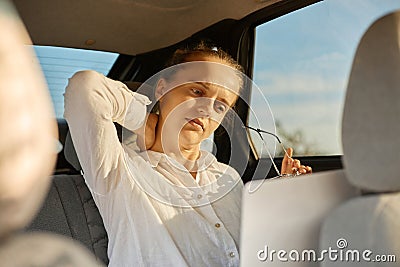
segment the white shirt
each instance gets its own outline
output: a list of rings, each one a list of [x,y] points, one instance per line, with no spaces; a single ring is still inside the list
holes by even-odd
[[[162,153],[151,151],[138,152],[130,147],[119,142],[113,121],[123,125],[126,129],[134,130],[143,125],[146,113],[146,107],[150,102],[147,97],[130,91],[123,83],[109,79],[94,71],[77,72],[69,81],[65,95],[65,117],[68,123],[72,139],[83,169],[84,177],[102,216],[109,239],[108,254],[110,261],[109,266],[239,266],[238,250],[241,196],[243,184],[238,173],[229,166],[218,162],[213,154],[202,151],[200,158],[197,162],[199,170],[195,181],[188,171],[171,157]]]

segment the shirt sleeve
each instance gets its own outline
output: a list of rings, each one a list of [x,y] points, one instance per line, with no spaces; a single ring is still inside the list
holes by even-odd
[[[124,152],[121,144],[118,139],[117,133],[113,122],[117,122],[126,128],[133,131],[143,125],[146,117],[146,105],[151,103],[146,96],[131,91],[121,82],[112,80],[99,73],[92,71],[83,71],[75,73],[69,80],[64,97],[65,110],[64,116],[67,121],[76,152],[83,170],[86,181],[90,188],[105,193],[109,191],[121,179],[122,171],[125,166],[123,158]]]

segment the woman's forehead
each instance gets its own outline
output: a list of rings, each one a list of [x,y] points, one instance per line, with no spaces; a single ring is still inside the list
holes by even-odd
[[[178,68],[171,79],[169,79],[174,87],[189,83],[202,83],[209,86],[214,86],[221,87],[225,89],[234,93],[238,94],[241,84],[241,73],[229,66],[228,65],[215,62],[204,61],[188,62],[176,67]]]

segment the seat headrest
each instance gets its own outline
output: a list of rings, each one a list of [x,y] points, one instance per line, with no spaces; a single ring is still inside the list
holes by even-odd
[[[372,24],[360,41],[354,60],[349,80],[345,102],[342,127],[343,157],[344,165],[349,181],[358,187],[371,191],[377,192],[396,191],[400,190],[400,61],[400,10],[380,18]]]
[[[82,170],[77,154],[74,147],[70,132],[68,131],[67,135],[66,136],[64,147],[64,155],[66,160],[72,165],[74,169],[78,171]]]

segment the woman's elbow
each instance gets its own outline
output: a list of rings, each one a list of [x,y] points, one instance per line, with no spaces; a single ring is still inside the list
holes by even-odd
[[[79,92],[79,96],[80,95],[84,93],[92,88],[95,88],[95,84],[99,82],[101,80],[102,76],[101,74],[95,71],[91,70],[85,70],[83,71],[79,71],[74,74],[71,78],[69,78],[65,93],[68,94],[72,93],[71,94]]]
[[[101,83],[104,76],[96,71],[88,70],[77,72],[69,79],[68,84],[65,90],[64,99],[64,105],[65,111],[63,116],[67,118],[70,113],[77,109],[77,107],[82,108],[88,107],[93,100],[93,97],[95,97],[95,92],[96,88],[99,88],[99,83]]]

